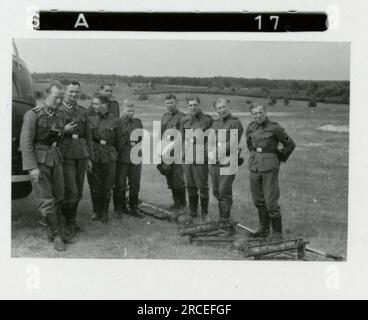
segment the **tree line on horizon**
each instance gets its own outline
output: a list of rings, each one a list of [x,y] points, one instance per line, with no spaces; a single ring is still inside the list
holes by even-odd
[[[322,102],[329,99],[332,99],[342,103],[349,103],[350,97],[350,81],[312,80],[289,80],[253,78],[221,77],[222,76],[210,77],[189,77],[167,76],[158,77],[137,75],[133,76],[94,74],[66,73],[33,73],[32,76],[35,81],[40,81],[57,80],[66,83],[70,80],[76,80],[81,82],[101,84],[108,83],[132,86],[139,84],[149,84],[147,93],[153,93],[157,86],[163,86],[167,85],[174,86],[183,86],[203,88],[204,91],[215,88],[220,90],[240,93],[245,89],[250,89],[259,88],[261,95],[270,97],[274,94],[288,98],[303,97],[306,99],[314,99]]]

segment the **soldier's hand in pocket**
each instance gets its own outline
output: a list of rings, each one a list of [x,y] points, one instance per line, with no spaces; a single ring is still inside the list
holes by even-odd
[[[41,176],[41,174],[39,168],[36,168],[31,170],[30,169],[29,174],[33,182],[38,182]]]

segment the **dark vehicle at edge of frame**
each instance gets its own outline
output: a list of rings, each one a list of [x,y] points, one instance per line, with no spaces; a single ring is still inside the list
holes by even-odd
[[[32,77],[24,61],[20,59],[17,48],[13,41],[12,70],[12,191],[11,189],[12,199],[19,199],[27,196],[33,191],[28,173],[22,169],[22,157],[19,148],[19,142],[23,119],[24,114],[29,110],[35,106],[34,90]]]

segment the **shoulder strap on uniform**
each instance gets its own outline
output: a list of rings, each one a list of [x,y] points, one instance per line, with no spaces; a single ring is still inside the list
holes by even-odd
[[[37,113],[43,109],[43,107],[41,106],[37,106],[33,108],[32,107],[32,111],[35,113]]]
[[[85,106],[78,104],[78,108],[79,107],[85,110],[88,110],[90,106]]]

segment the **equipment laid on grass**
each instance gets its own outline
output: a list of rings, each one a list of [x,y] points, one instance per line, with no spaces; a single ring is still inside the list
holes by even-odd
[[[171,220],[174,218],[174,214],[171,212],[161,208],[154,206],[154,205],[142,202],[139,206],[139,210],[144,214],[151,216],[157,219],[164,220]]]
[[[232,242],[236,239],[234,239],[236,223],[229,220],[218,220],[220,221],[215,221],[193,225],[179,227],[179,234],[182,236],[189,236],[190,243],[197,242]]]
[[[260,256],[270,254],[275,254],[274,250],[277,250],[277,246],[281,248],[284,246],[284,252],[290,251],[297,250],[297,257],[304,258],[306,252],[308,252],[338,261],[343,261],[344,257],[324,252],[320,250],[307,246],[308,242],[307,242],[302,239],[296,239],[292,240],[279,240],[275,242],[268,242],[264,240],[255,240],[248,241],[249,243],[253,242],[254,245],[258,241],[259,245],[255,245],[253,249],[250,245],[250,252],[255,252],[256,256]],[[256,231],[239,223],[236,226],[252,234],[256,234]],[[263,250],[264,254],[260,255],[256,253],[257,250]],[[282,250],[278,250],[277,252],[282,252]],[[294,247],[294,250],[289,248]]]
[[[239,243],[236,245],[236,249],[244,254],[244,256],[248,258],[252,257],[255,259],[261,259],[266,257],[271,258],[277,255],[284,254],[291,256],[297,259],[304,260],[305,258],[305,253],[307,242],[300,238],[301,239],[269,241],[261,240],[244,240],[243,243]],[[295,256],[292,255],[295,254]]]
[[[207,223],[202,223],[194,225],[179,227],[179,234],[182,236],[189,236],[190,243],[196,242],[207,243],[219,242],[228,243],[232,243],[235,249],[243,253],[246,258],[253,258],[258,260],[263,259],[273,259],[277,256],[283,255],[293,259],[306,260],[306,252],[310,252],[334,260],[341,261],[345,258],[335,255],[326,253],[308,246],[309,242],[305,241],[301,238],[280,240],[276,240],[271,238],[265,239],[238,239],[234,237],[235,233],[236,227],[243,229],[252,234],[256,233],[254,230],[239,223],[227,220],[223,221],[220,220]]]

